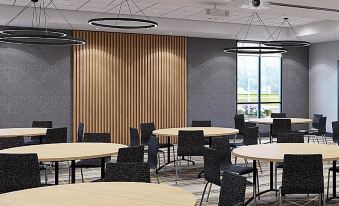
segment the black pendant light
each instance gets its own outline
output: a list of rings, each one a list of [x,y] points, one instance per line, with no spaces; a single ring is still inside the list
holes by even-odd
[[[115,8],[119,7],[119,11],[117,15],[117,17],[113,17],[93,18],[89,20],[88,19],[88,23],[93,26],[100,27],[116,29],[145,29],[154,28],[158,26],[158,23],[149,19],[149,18],[137,4],[132,0],[122,0],[119,4],[112,7],[110,6],[117,0],[113,0],[108,4],[99,12],[94,16],[98,16],[101,13],[106,13],[109,11],[113,10]],[[121,10],[124,5],[128,7],[129,11],[129,16],[131,17],[121,17]],[[147,19],[136,17],[135,14],[139,13],[143,14],[146,18]],[[133,14],[131,7],[132,5],[138,9],[138,11]]]
[[[0,31],[0,42],[20,44],[37,45],[62,46],[77,45],[81,45],[86,44],[84,40],[77,38],[70,37],[65,33],[58,31],[49,30],[47,27],[47,15],[45,8],[45,0],[31,0],[22,10],[3,27]],[[16,29],[8,28],[13,21],[24,12],[33,5],[32,29]],[[53,0],[49,0],[49,4],[52,4],[59,13],[66,21],[70,26],[73,30],[73,28],[58,8],[54,4]]]
[[[259,46],[248,46],[225,48],[224,51],[226,53],[230,53],[237,54],[241,53],[242,54],[278,54],[285,53],[288,51],[287,50],[281,47],[277,46],[272,47],[270,46],[260,46],[262,45],[262,41],[255,41],[259,43]],[[263,21],[260,17],[257,12],[253,12],[253,13],[249,18],[245,24],[238,32],[233,39],[236,40],[239,35],[244,29],[247,25],[248,27],[244,39],[241,41],[250,41],[247,38],[251,28],[254,18],[256,17],[261,25],[265,27],[266,32],[271,36],[272,36],[266,25],[265,25]]]
[[[284,18],[283,22],[281,24],[272,34],[270,38],[274,36],[276,33],[276,37],[275,40],[270,41],[266,41],[264,44],[267,46],[271,46],[288,47],[306,47],[310,45],[310,42],[304,41],[302,41],[302,40],[288,19],[289,18]],[[295,35],[296,39],[297,40],[279,40],[279,37],[281,32],[286,24],[288,24],[289,27],[293,34]]]

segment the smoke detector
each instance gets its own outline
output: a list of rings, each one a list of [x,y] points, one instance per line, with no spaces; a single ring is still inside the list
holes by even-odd
[[[251,9],[261,10],[265,9],[269,9],[269,1],[267,0],[237,0],[237,2],[235,3],[239,4],[240,8]]]

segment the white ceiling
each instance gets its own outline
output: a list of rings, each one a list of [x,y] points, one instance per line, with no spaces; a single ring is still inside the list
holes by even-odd
[[[134,0],[135,4],[130,0],[128,5],[124,0],[120,10],[121,0],[115,0],[108,8],[104,10],[106,14],[99,14],[98,16],[116,15],[120,11],[121,14],[129,14],[131,12],[136,15],[143,15],[143,13],[162,23],[158,30],[137,31],[137,33],[154,33],[158,34],[195,36],[199,37],[228,38],[232,37],[241,26],[237,26],[245,23],[254,10],[241,9],[231,0]],[[318,11],[312,10],[292,8],[276,6],[270,6],[270,9],[262,10],[258,12],[267,26],[276,26],[280,25],[284,17],[288,17],[299,32],[300,28],[309,31],[312,25],[326,24],[330,20],[339,21],[339,13],[335,12]],[[67,18],[76,29],[96,29],[88,26],[87,20],[103,9],[107,5],[113,0],[53,0],[57,8],[61,9]],[[20,9],[20,7],[27,5],[30,0],[0,0],[0,24],[4,24],[10,20]],[[307,6],[331,8],[339,10],[339,1],[329,0],[271,0],[271,2],[278,2],[288,4],[295,4]],[[215,4],[217,8],[230,11],[230,17],[213,17],[205,14],[204,10],[207,8],[213,8]],[[305,39],[310,38],[313,42],[328,41],[328,35],[323,34],[325,30],[317,30],[317,33],[309,33],[305,34]],[[32,11],[16,22],[10,24],[17,26],[30,26],[32,19]],[[64,28],[69,29],[63,19],[55,17],[54,19],[48,19],[55,24],[60,24],[56,28]],[[337,27],[331,27],[329,33],[339,31],[339,23]],[[45,0],[49,9],[54,9],[53,3],[52,5],[49,0]],[[331,40],[336,39],[333,34]],[[259,24],[257,21],[253,24]],[[224,28],[220,30],[221,25]]]

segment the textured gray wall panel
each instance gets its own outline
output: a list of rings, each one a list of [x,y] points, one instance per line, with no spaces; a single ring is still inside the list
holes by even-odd
[[[201,38],[188,38],[188,125],[190,125],[192,120],[212,120],[212,124],[215,126],[234,127],[233,118],[236,111],[236,56],[223,53],[223,48],[228,47],[235,46],[236,42],[232,40],[202,39]]]
[[[32,120],[52,120],[54,127],[67,127],[71,135],[71,111],[72,106],[71,91],[72,86],[71,77],[71,49],[68,47],[55,47],[33,46],[17,45],[0,43],[0,99],[1,117],[0,128],[13,127],[31,127]]]

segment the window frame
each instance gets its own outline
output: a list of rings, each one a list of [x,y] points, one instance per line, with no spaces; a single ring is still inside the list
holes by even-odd
[[[262,102],[261,99],[261,73],[262,67],[261,69],[262,63],[261,64],[262,59],[262,55],[258,54],[259,61],[258,62],[258,102],[238,102],[238,55],[240,54],[236,54],[236,114],[238,114],[238,105],[257,105],[258,109],[257,115],[257,119],[262,117],[262,113],[261,111],[262,105],[273,104],[280,104],[280,112],[282,112],[283,108],[283,81],[282,83],[283,77],[283,54],[281,54],[280,59],[281,59],[280,64],[280,101],[278,102]],[[254,43],[261,44],[260,42],[250,41],[236,41],[236,46],[240,43]],[[251,54],[247,56],[256,56]]]

